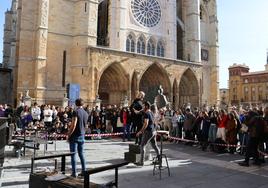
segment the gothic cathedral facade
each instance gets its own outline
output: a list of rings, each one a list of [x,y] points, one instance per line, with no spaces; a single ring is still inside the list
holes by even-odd
[[[146,94],[147,100],[152,100],[156,93],[159,86],[163,87],[164,93],[173,106],[177,108],[189,103],[194,107],[218,105],[219,97],[218,31],[217,8],[216,0],[30,0],[12,0],[12,15],[13,25],[10,30],[16,33],[16,42],[5,43],[4,57],[4,66],[12,68],[14,99],[18,100],[21,92],[28,90],[31,97],[39,103],[59,103],[72,85],[76,85],[80,96],[89,104],[93,104],[97,96],[101,99],[103,104],[120,104],[126,97],[131,101],[135,96],[138,90],[143,90]],[[9,41],[8,30],[5,34],[5,41]]]

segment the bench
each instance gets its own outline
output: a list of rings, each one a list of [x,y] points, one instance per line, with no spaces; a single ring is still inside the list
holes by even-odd
[[[77,178],[73,178],[69,177],[64,180],[59,181],[55,182],[48,182],[44,179],[50,174],[44,173],[35,173],[34,170],[34,162],[38,160],[61,158],[61,171],[64,175],[65,173],[66,157],[69,156],[76,154],[74,153],[67,153],[63,154],[53,155],[38,157],[33,157],[31,160],[31,172],[30,176],[29,187],[32,188],[36,187],[39,183],[39,188],[52,187],[50,188],[57,187],[69,187],[67,188],[76,187],[81,187],[88,188],[97,187],[97,185],[91,182],[90,181],[90,175],[109,170],[115,170],[115,178],[113,182],[109,183],[109,186],[113,186],[118,187],[118,169],[123,166],[127,165],[129,162],[123,160],[119,160],[119,161],[113,164],[108,165],[87,170],[84,174],[84,181],[81,181],[81,180]],[[55,162],[55,168],[57,168],[56,165],[57,165]],[[41,182],[42,185],[40,185]]]
[[[52,155],[39,157],[35,157],[31,158],[31,173],[34,173],[34,162],[38,160],[50,159],[54,158],[52,159],[57,158],[61,158],[61,171],[64,175],[65,174],[66,158],[67,156],[71,156],[75,154],[74,152],[69,152],[71,153],[66,153],[62,154]],[[56,166],[55,167],[56,169]]]
[[[128,164],[129,164],[129,162],[122,160],[123,161],[118,161],[117,163],[109,165],[104,166],[91,169],[86,171],[84,175],[84,188],[90,188],[90,175],[105,171],[115,169],[115,178],[114,182],[113,182],[110,184],[109,185],[113,186],[118,187],[118,168],[119,168]]]

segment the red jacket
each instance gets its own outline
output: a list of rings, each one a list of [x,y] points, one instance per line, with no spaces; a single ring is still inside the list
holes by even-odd
[[[225,114],[219,122],[219,124],[218,128],[225,128],[228,120],[228,116],[226,115]]]
[[[123,111],[123,124],[124,126],[127,125],[127,121],[128,113],[125,111]]]

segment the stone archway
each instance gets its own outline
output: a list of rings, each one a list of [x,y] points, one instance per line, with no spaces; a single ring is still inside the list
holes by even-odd
[[[99,97],[102,101],[102,104],[106,105],[109,104],[113,104],[120,105],[122,100],[127,96],[128,87],[129,81],[129,79],[125,71],[122,66],[118,63],[114,63],[107,68],[106,69],[102,74],[100,78],[98,91]]]
[[[182,76],[181,79],[179,87],[179,106],[182,107],[186,107],[187,104],[191,104],[191,107],[199,107],[199,85],[197,79],[195,75],[191,69],[187,69]]]
[[[164,70],[162,66],[156,63],[153,63],[144,73],[140,81],[139,88],[140,91],[144,91],[146,95],[145,96],[145,100],[147,100],[151,102],[152,103],[154,102],[154,98],[157,96],[158,92],[159,91],[157,91],[160,85],[162,85],[163,90],[169,102],[170,102],[171,93],[171,86],[169,78],[167,74],[166,70]]]

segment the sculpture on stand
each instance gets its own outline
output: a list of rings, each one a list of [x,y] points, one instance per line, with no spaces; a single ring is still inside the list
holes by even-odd
[[[170,104],[169,103],[166,97],[163,93],[163,90],[162,85],[159,85],[158,91],[158,95],[155,97],[154,102],[154,103],[157,107],[159,109],[166,107]]]
[[[29,95],[29,90],[25,90],[25,95],[23,97],[23,102],[26,106],[31,107],[32,99]]]

